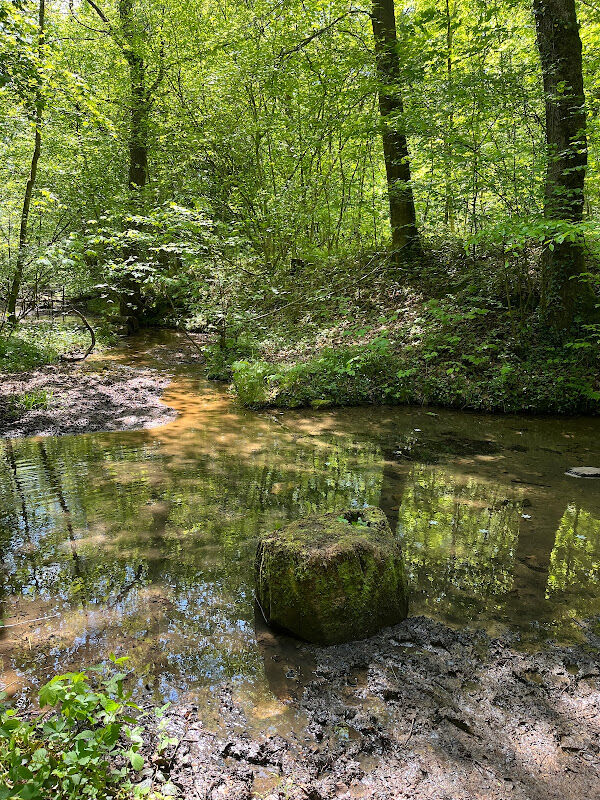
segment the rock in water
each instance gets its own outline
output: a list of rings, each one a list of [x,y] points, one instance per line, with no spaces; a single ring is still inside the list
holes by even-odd
[[[408,607],[407,585],[400,543],[393,535],[383,511],[375,506],[306,517],[263,537],[259,543],[256,556],[256,588],[258,600],[267,622],[290,632],[308,641],[321,644],[332,644],[364,638],[374,634],[381,628],[395,624],[406,618]]]
[[[566,474],[573,477],[584,478],[600,478],[600,468],[596,467],[587,467],[573,467],[567,470]]]

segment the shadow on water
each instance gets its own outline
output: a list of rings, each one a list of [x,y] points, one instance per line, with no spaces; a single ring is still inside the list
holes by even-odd
[[[535,643],[549,636],[576,639],[578,618],[600,611],[600,484],[565,477],[568,466],[600,463],[600,421],[506,418],[417,409],[374,408],[252,413],[236,409],[225,389],[175,366],[176,377],[164,399],[181,413],[164,427],[132,433],[98,434],[4,441],[0,447],[0,542],[3,558],[3,611],[8,627],[0,632],[1,682],[17,686],[44,680],[52,673],[96,662],[113,650],[131,655],[140,689],[168,699],[205,692],[227,679],[236,690],[264,698],[261,722],[282,715],[281,702],[291,698],[309,665],[300,644],[273,634],[254,616],[253,557],[258,536],[299,516],[353,504],[381,504],[402,541],[412,588],[412,614],[425,613],[453,624],[519,630],[525,643]],[[168,361],[169,342],[142,358]]]

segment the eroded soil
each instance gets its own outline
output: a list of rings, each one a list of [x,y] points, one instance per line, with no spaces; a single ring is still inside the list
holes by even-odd
[[[279,658],[276,645],[264,647],[266,670],[274,675],[273,688],[281,695],[284,682],[290,687],[283,700],[298,707],[307,720],[304,734],[249,733],[252,727],[225,684],[219,694],[221,726],[217,729],[206,727],[197,706],[175,706],[169,713],[169,728],[181,743],[153,760],[143,779],[155,786],[166,780],[168,789],[188,798],[244,800],[254,797],[323,800],[349,798],[432,800],[532,800],[553,798],[600,799],[600,666],[598,659],[600,636],[588,629],[586,646],[564,648],[553,644],[544,652],[528,654],[517,650],[512,639],[490,639],[483,633],[461,632],[419,616],[363,642],[324,648],[299,645],[299,660],[314,659],[312,674],[301,675],[301,667]]]
[[[157,337],[150,338],[144,348],[137,339],[105,355],[101,354],[81,363],[65,363],[45,366],[30,372],[13,375],[0,376],[0,436],[9,437],[45,436],[102,431],[129,431],[155,427],[171,422],[178,413],[160,400],[163,392],[170,383],[174,372],[180,364],[193,364],[201,360],[199,343],[180,335],[170,333],[169,345],[161,344]],[[15,399],[28,393],[45,391],[48,399],[47,407],[24,410],[15,404]],[[147,366],[143,360],[156,362],[157,368]]]

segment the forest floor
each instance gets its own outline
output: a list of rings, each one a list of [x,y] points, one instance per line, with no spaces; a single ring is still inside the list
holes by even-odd
[[[0,436],[13,437],[58,435],[102,431],[124,431],[155,427],[172,421],[178,413],[161,401],[162,394],[171,381],[177,364],[193,364],[203,359],[198,347],[203,337],[175,337],[170,333],[167,344],[156,343],[156,336],[145,349],[143,341],[136,340],[98,354],[83,362],[46,364],[24,372],[0,375]],[[152,366],[148,366],[148,356],[152,359]]]
[[[148,368],[135,368],[108,362],[78,364],[48,365],[26,373],[5,378],[0,387],[0,436],[9,437],[58,435],[110,430],[115,431],[135,430],[152,427],[172,421],[177,413],[159,400],[171,378]]]
[[[574,323],[569,330],[554,331],[544,322],[532,297],[507,297],[502,285],[493,285],[494,264],[487,259],[477,264],[441,257],[411,276],[379,263],[374,274],[371,258],[362,278],[340,269],[328,276],[307,264],[302,271],[278,278],[272,292],[252,293],[236,299],[242,305],[233,315],[223,338],[207,351],[208,376],[232,380],[240,403],[249,407],[314,407],[354,405],[369,403],[426,405],[506,413],[597,414],[600,410],[600,325]],[[189,319],[190,329],[202,329],[202,320]]]
[[[574,647],[550,646],[542,652],[524,653],[510,636],[492,640],[482,632],[461,632],[424,617],[415,617],[368,640],[326,648],[298,645],[304,665],[308,654],[313,663],[307,676],[293,659],[278,659],[276,640],[263,642],[267,672],[272,674],[272,689],[285,702],[296,706],[306,720],[306,730],[277,733],[256,731],[256,721],[249,721],[225,684],[219,693],[220,723],[217,729],[203,722],[201,709],[193,705],[174,705],[168,713],[168,727],[180,743],[153,760],[151,745],[147,754],[153,766],[146,769],[142,782],[151,787],[167,780],[168,791],[187,798],[242,800],[261,797],[276,800],[325,800],[359,798],[374,800],[584,800],[600,799],[600,677],[598,628],[586,630],[586,644]]]

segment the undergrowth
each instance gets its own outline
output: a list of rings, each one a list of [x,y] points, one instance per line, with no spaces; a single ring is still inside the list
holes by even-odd
[[[87,350],[90,342],[89,336],[77,318],[66,318],[52,321],[48,319],[36,320],[28,320],[22,323],[13,331],[6,324],[0,331],[0,372],[9,374],[31,370],[43,365],[57,362],[61,356],[68,353]],[[104,322],[95,329],[97,341],[96,349],[102,349],[115,341],[115,335]]]
[[[575,319],[570,329],[556,332],[544,324],[535,301],[535,288],[528,287],[526,296],[520,284],[480,288],[486,264],[464,264],[453,272],[448,263],[445,274],[438,263],[416,276],[384,268],[372,283],[339,293],[323,288],[308,299],[298,298],[291,287],[280,313],[254,315],[248,308],[230,325],[226,346],[216,342],[207,349],[209,376],[230,380],[240,403],[245,406],[318,407],[376,403],[401,404],[426,404],[486,411],[548,413],[597,413],[600,408],[600,325],[587,324]]]
[[[139,796],[163,797],[160,793],[151,794],[151,787],[133,777],[144,768],[144,758],[141,752],[144,742],[143,714],[124,687],[126,673],[120,670],[127,659],[111,657],[110,666],[56,676],[39,691],[40,714],[28,715],[8,706],[0,706],[0,800],[15,798],[22,800],[73,800],[81,798],[100,800],[122,800]],[[158,744],[158,750],[172,744],[175,740],[162,735]],[[159,717],[165,711],[157,708]]]

